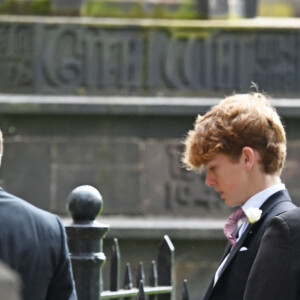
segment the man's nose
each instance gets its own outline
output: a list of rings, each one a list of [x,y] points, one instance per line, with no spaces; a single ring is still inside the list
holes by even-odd
[[[210,175],[206,174],[205,184],[209,187],[213,187],[215,185],[215,181]]]

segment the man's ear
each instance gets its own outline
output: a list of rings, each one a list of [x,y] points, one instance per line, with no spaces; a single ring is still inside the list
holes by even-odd
[[[255,163],[256,159],[256,154],[253,148],[249,147],[244,147],[242,150],[241,161],[244,165],[247,168],[245,169],[251,170],[253,167]]]

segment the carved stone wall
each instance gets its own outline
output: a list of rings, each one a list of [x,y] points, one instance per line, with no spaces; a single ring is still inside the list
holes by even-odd
[[[300,21],[292,24],[282,24],[283,28],[273,29],[268,25],[262,25],[245,21],[234,23],[223,21],[171,21],[163,23],[156,21],[146,23],[142,20],[122,20],[107,22],[101,19],[93,22],[89,19],[53,19],[24,18],[17,22],[12,18],[0,17],[0,91],[12,93],[95,95],[119,94],[132,95],[222,95],[227,92],[248,90],[252,80],[266,91],[275,95],[295,96],[299,94],[300,80],[300,54],[298,50],[300,43]]]
[[[193,122],[193,118],[184,118],[180,120],[180,124],[171,128],[171,123],[178,122],[178,117],[173,117],[162,120],[156,117],[132,117],[120,116],[116,117],[98,116],[81,117],[77,116],[17,116],[1,117],[0,125],[4,133],[5,148],[2,166],[0,170],[1,186],[13,193],[40,207],[62,215],[66,215],[66,200],[69,192],[78,185],[87,184],[97,187],[105,199],[105,209],[103,214],[144,215],[160,215],[212,217],[221,218],[228,215],[228,211],[212,189],[207,188],[204,182],[205,178],[204,174],[187,173],[181,166],[180,160],[181,150],[181,140],[184,134]],[[159,128],[163,122],[167,128]]]
[[[182,105],[176,108],[175,101],[169,98],[161,98],[155,108],[149,105],[149,99],[139,98],[131,106],[135,109],[135,113],[129,113],[130,109],[118,97],[119,105],[100,104],[92,97],[90,103],[82,104],[87,97],[77,99],[80,104],[70,103],[70,98],[55,102],[44,109],[42,103],[48,99],[41,96],[33,96],[29,105],[30,97],[3,95],[0,99],[0,127],[4,134],[5,144],[3,161],[0,171],[1,186],[40,207],[62,215],[66,215],[66,200],[69,192],[78,185],[89,184],[99,189],[105,200],[104,214],[148,216],[184,216],[221,219],[227,217],[229,212],[222,200],[217,197],[213,190],[205,186],[205,175],[185,171],[180,161],[182,150],[181,142],[187,132],[191,128],[197,114],[205,112],[208,107],[209,99],[189,101],[182,97]],[[300,134],[299,133],[299,99],[289,100],[290,107],[279,106],[279,112],[283,115],[288,137],[288,158],[283,174],[283,179],[296,203],[300,205],[300,197],[297,178],[300,171],[298,160]],[[143,101],[148,101],[148,105],[143,105]],[[165,105],[173,101],[174,105]],[[132,99],[128,98],[128,106]],[[7,104],[2,102],[7,98]]]
[[[203,113],[226,94],[249,91],[250,81],[256,82],[263,90],[276,97],[294,97],[295,99],[279,101],[277,106],[286,126],[288,141],[287,163],[282,176],[295,203],[300,206],[299,175],[300,119],[299,102],[300,76],[300,23],[296,19],[286,24],[279,20],[268,24],[257,20],[233,22],[187,21],[107,20],[89,19],[5,17],[0,16],[0,126],[5,138],[3,163],[0,169],[0,185],[7,190],[46,210],[66,217],[66,202],[69,192],[78,185],[89,184],[100,190],[104,200],[103,216],[118,219],[120,215],[128,217],[130,226],[133,217],[142,218],[152,216],[153,224],[159,218],[165,220],[180,219],[201,221],[201,226],[183,229],[179,227],[171,232],[176,244],[177,254],[176,270],[178,279],[176,283],[180,290],[183,277],[187,277],[191,285],[191,298],[197,298],[204,290],[217,266],[225,241],[220,224],[229,214],[229,210],[213,191],[205,186],[204,174],[187,173],[181,166],[180,159],[182,140],[187,132],[191,128],[197,114]],[[157,243],[147,241],[145,228],[140,230],[137,238],[132,236],[127,239],[127,251],[130,255]],[[160,239],[166,227],[161,227],[156,236],[152,235],[152,239]],[[186,97],[181,98],[179,107],[177,96],[195,96],[193,101]],[[203,95],[217,95],[216,99],[209,98],[203,99]],[[212,234],[210,228],[214,228],[217,233]],[[137,95],[141,97],[132,98],[127,96]],[[84,94],[88,97],[76,97]]]

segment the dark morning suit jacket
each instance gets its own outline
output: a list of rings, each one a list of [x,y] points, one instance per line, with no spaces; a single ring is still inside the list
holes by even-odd
[[[295,207],[291,200],[287,190],[283,190],[274,194],[266,200],[260,209],[262,210],[262,216],[255,224],[249,224],[233,249],[229,255],[227,260],[223,267],[218,280],[214,287],[213,285],[214,280],[213,278],[202,300],[242,300],[243,298],[246,285],[249,273],[257,253],[263,233],[269,220],[274,216],[278,215]],[[221,263],[230,251],[231,246],[228,242],[221,260]],[[272,299],[264,299],[268,300]]]
[[[74,284],[68,252],[66,244],[66,238],[64,229],[58,217],[43,210],[37,208],[21,199],[9,194],[0,187],[0,258],[20,275],[23,282],[23,300],[63,300],[76,299]]]
[[[300,208],[297,208],[272,219],[269,223],[263,236],[259,250],[250,273],[245,292],[244,300],[265,300],[269,299],[276,300],[300,300]]]

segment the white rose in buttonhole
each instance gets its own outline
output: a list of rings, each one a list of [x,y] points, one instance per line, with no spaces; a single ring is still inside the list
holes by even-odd
[[[251,224],[254,224],[256,222],[261,218],[262,210],[259,210],[261,209],[251,207],[251,208],[248,209],[245,214],[246,214],[247,218],[248,218],[248,222]]]

